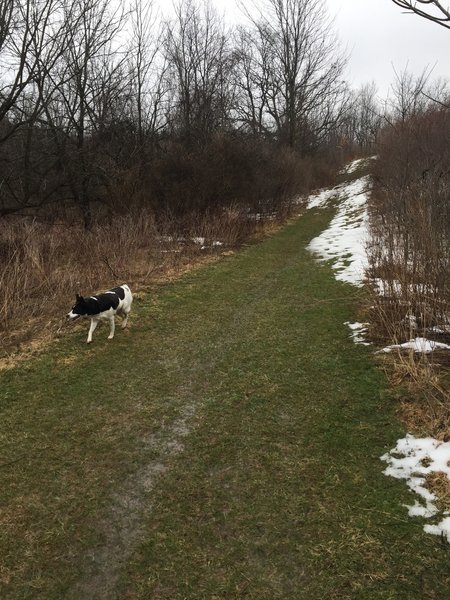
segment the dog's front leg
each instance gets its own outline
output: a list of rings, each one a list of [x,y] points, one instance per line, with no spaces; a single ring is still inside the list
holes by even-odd
[[[110,333],[108,337],[108,339],[113,339],[115,331],[115,320],[113,315],[110,319]]]
[[[98,320],[96,319],[91,319],[90,329],[89,329],[87,341],[88,344],[92,342],[92,335],[96,328],[98,324]]]

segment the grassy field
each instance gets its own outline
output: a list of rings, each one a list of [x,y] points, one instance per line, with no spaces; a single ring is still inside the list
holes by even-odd
[[[335,280],[329,267],[315,263],[304,246],[328,224],[332,211],[312,211],[267,240],[149,292],[144,300],[136,301],[129,331],[118,331],[113,342],[108,342],[105,326],[97,328],[92,346],[85,346],[87,327],[65,338],[38,357],[1,374],[0,401],[0,507],[0,597],[10,599],[70,599],[215,600],[244,598],[254,600],[379,599],[440,599],[450,597],[449,546],[422,531],[422,521],[409,519],[403,504],[414,502],[401,483],[384,476],[380,456],[403,434],[394,416],[395,406],[368,350],[351,343],[344,322],[355,317],[359,291]]]

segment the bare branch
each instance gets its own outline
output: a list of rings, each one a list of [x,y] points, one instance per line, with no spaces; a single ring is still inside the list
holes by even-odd
[[[397,5],[410,13],[414,13],[424,18],[449,29],[450,29],[450,12],[449,8],[445,8],[439,0],[391,0]]]

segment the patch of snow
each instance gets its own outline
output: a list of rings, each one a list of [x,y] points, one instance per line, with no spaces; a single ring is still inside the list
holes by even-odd
[[[368,327],[368,323],[364,323],[354,322],[356,323],[344,322],[349,327],[351,331],[350,336],[353,340],[355,344],[366,345],[371,345],[371,342],[367,342],[365,335],[367,332]]]
[[[449,543],[450,541],[450,517],[445,517],[441,522],[436,525],[432,525],[428,524],[424,526],[424,531],[429,534],[438,535],[446,538]]]
[[[407,295],[416,295],[420,294],[425,295],[432,295],[436,293],[436,289],[432,286],[428,284],[422,283],[409,284],[406,286],[397,280],[391,280],[387,281],[379,278],[374,278],[370,280],[375,289],[376,293],[380,296],[389,297],[401,297]]]
[[[201,246],[201,250],[205,250],[211,248],[211,247],[214,248],[220,247],[224,245],[223,242],[218,241],[214,241],[209,245],[205,245],[205,244]]]
[[[437,349],[446,349],[450,350],[450,346],[446,344],[438,342],[421,337],[417,337],[407,342],[400,344],[391,345],[384,348],[378,352],[383,352],[387,353],[392,351],[394,349],[413,349],[414,352],[427,354]]]
[[[264,220],[273,220],[277,219],[278,215],[276,212],[268,213],[254,213],[248,212],[247,214],[249,219],[255,220],[257,222]],[[297,202],[301,202],[301,198],[300,197]]]
[[[366,164],[372,160],[376,159],[376,155],[371,157],[366,157],[358,159],[356,159],[352,161],[339,172],[341,174],[350,174],[357,170],[359,168],[366,165]]]
[[[176,237],[168,235],[162,235],[157,238],[160,243],[165,243],[180,242],[184,242],[187,240],[183,237]]]
[[[192,240],[192,242],[196,244],[203,245],[205,244],[205,237],[194,237],[190,239]]]
[[[328,191],[312,197],[308,205],[311,209],[322,206],[332,198],[336,198],[340,202],[337,213],[327,229],[309,243],[308,249],[319,256],[319,260],[333,260],[333,267],[336,272],[336,279],[359,286],[363,284],[364,274],[368,264],[366,249],[368,238],[368,218],[367,209],[368,191],[371,179],[367,176]]]
[[[343,186],[337,186],[333,188],[325,188],[321,190],[316,194],[313,194],[308,197],[308,201],[307,205],[308,209],[321,208],[325,207],[328,202],[332,198],[338,197],[341,190]]]
[[[431,437],[425,438],[418,438],[408,434],[405,438],[399,439],[395,448],[382,456],[381,460],[387,463],[388,467],[384,470],[384,474],[399,479],[404,479],[411,490],[420,496],[421,502],[415,501],[414,505],[407,506],[409,515],[429,518],[437,515],[439,511],[435,505],[436,496],[425,487],[425,477],[432,473],[444,473],[450,480],[450,442],[441,442]],[[450,517],[445,517],[439,524],[427,524],[423,527],[425,532],[444,536],[450,543]]]
[[[408,515],[412,517],[420,517],[429,518],[436,515],[438,513],[438,509],[434,506],[432,502],[428,500],[425,506],[421,504],[416,500],[413,506],[404,505],[408,510]]]
[[[365,163],[367,159],[366,158],[362,158],[360,159],[356,159],[352,161],[342,169],[339,173],[340,174],[350,174],[352,173]]]
[[[224,245],[224,243],[220,241],[214,241],[210,244],[206,244],[206,238],[201,236],[195,236],[190,238],[190,241],[193,243],[201,246],[200,250],[206,250],[211,248],[216,248]],[[161,244],[164,243],[171,243],[175,242],[180,244],[184,244],[188,240],[183,237],[175,237],[167,235],[163,235],[158,238],[158,240]],[[181,252],[181,249],[168,248],[160,251],[163,253],[177,253]]]
[[[441,334],[447,333],[447,331],[438,327],[437,328],[436,325],[434,327],[430,327],[426,330],[430,333],[434,333]]]

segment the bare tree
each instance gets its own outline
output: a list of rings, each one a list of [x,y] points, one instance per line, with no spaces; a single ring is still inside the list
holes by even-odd
[[[157,134],[164,126],[163,107],[167,91],[167,72],[168,66],[166,58],[161,51],[163,34],[153,2],[145,3],[141,0],[134,0],[131,15],[131,24],[132,28],[129,54],[129,66],[132,77],[132,112],[133,118],[136,122],[139,157],[140,163],[144,162],[148,142],[154,142]]]
[[[450,108],[450,81],[445,79],[439,78],[431,83],[428,89],[427,89],[422,92],[425,97],[434,104],[446,108]]]
[[[445,8],[439,0],[391,0],[397,5],[410,13],[414,13],[437,24],[450,29],[450,12],[449,7]]]
[[[428,68],[424,69],[421,74],[416,76],[408,71],[408,65],[404,70],[399,72],[394,69],[395,78],[391,88],[393,95],[391,102],[391,110],[394,121],[405,121],[412,116],[424,112],[428,103],[425,93],[431,72]]]
[[[0,5],[0,121],[4,120],[10,111],[16,104],[20,96],[33,81],[43,54],[48,53],[48,47],[54,43],[54,30],[55,16],[60,10],[61,5],[59,0],[3,0]]]
[[[254,29],[249,39],[253,45],[252,55],[256,60],[254,71],[260,73],[264,94],[259,96],[265,104],[266,123],[273,128],[278,139],[283,143],[307,152],[323,138],[343,113],[341,100],[346,91],[346,85],[343,80],[343,71],[346,59],[341,51],[327,14],[324,0],[267,0],[263,10],[259,11],[256,17],[249,15]]]
[[[222,129],[227,126],[230,107],[230,76],[232,64],[232,56],[228,47],[223,23],[208,1],[200,8],[191,0],[183,0],[176,8],[176,22],[167,24],[166,30],[165,53],[170,66],[169,73],[172,85],[174,104],[173,126],[185,142],[189,145],[196,141],[204,142],[210,138],[213,131]]]
[[[383,124],[383,108],[377,96],[377,87],[373,81],[352,92],[346,113],[338,129],[340,136],[340,146],[346,148],[353,149],[356,144],[359,152],[366,153],[371,152],[373,148]]]
[[[236,85],[236,102],[234,108],[237,120],[245,130],[250,131],[253,135],[270,134],[271,130],[267,117],[268,104],[272,78],[269,59],[270,49],[266,36],[261,36],[258,30],[252,31],[240,26],[236,31],[235,50],[236,63],[234,74]]]
[[[250,163],[254,154],[247,155],[249,133],[308,153],[330,142],[346,108],[347,96],[342,74],[344,61],[325,11],[325,0],[268,0],[250,28],[239,28],[234,38],[207,0],[178,0],[173,21],[160,25],[152,1],[132,0],[130,13],[124,9],[125,0],[112,3],[105,0],[0,0],[0,215],[19,210],[34,215],[52,203],[77,209],[87,229],[96,215],[102,215],[128,203],[173,202],[166,190],[172,171],[189,181],[193,206],[206,206],[220,187],[234,190],[235,180],[245,179],[246,168],[236,177],[243,160],[236,160],[237,167],[230,166],[229,156],[241,156]],[[210,150],[219,156],[207,177],[199,166],[202,159],[211,167]],[[261,145],[266,155],[279,152],[275,144]],[[180,196],[177,190],[173,195],[175,206]],[[190,150],[180,153],[180,142]],[[197,181],[205,181],[203,193]],[[219,180],[223,175],[226,185],[221,186]],[[229,198],[238,196],[231,190]]]
[[[358,93],[356,107],[357,105],[358,124],[356,134],[356,140],[361,150],[366,151],[372,149],[376,141],[383,122],[382,110],[379,102],[377,98],[377,88],[374,82],[361,86]]]
[[[120,104],[125,111],[126,98],[118,102],[122,95],[126,95],[127,81],[124,68],[125,57],[118,52],[116,38],[123,26],[123,14],[120,4],[111,14],[107,0],[83,0],[74,6],[67,0],[65,7],[65,20],[68,36],[63,52],[51,75],[51,81],[46,90],[45,114],[47,125],[51,130],[60,166],[66,177],[69,195],[81,209],[85,227],[89,228],[91,224],[91,203],[99,185],[108,185],[108,178],[99,165],[94,142],[96,136],[101,135],[106,126],[118,117],[117,111]]]
[[[0,173],[1,182],[0,215],[43,204],[48,198],[48,193],[41,193],[46,184],[47,167],[43,166],[43,158],[47,150],[45,136],[40,128],[44,101],[42,94],[44,84],[56,62],[61,56],[66,43],[65,26],[63,15],[63,4],[61,0],[4,0],[0,5]],[[35,146],[40,142],[40,152],[36,153]]]

